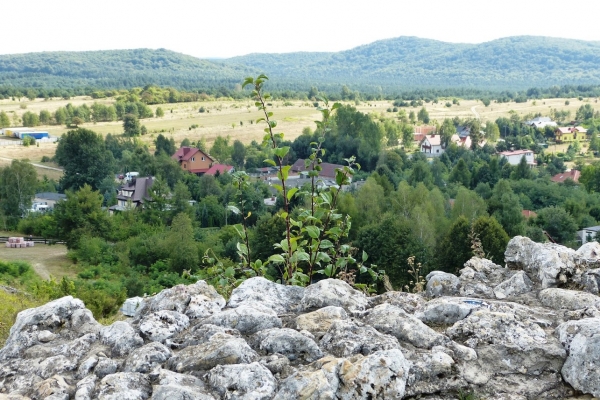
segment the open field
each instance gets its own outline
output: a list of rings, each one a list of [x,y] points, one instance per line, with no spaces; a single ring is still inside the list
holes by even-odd
[[[46,280],[52,277],[59,279],[64,276],[71,277],[75,277],[77,273],[77,266],[70,260],[66,257],[67,251],[65,245],[45,245],[36,243],[34,247],[20,248],[6,248],[3,243],[0,247],[0,260],[13,261],[19,260],[29,262],[35,271],[41,278]],[[2,233],[3,236],[8,233]]]
[[[165,117],[144,119],[140,122],[147,127],[149,134],[140,138],[152,148],[157,135],[161,133],[174,140],[177,146],[185,138],[195,141],[203,137],[209,147],[217,136],[222,136],[248,144],[253,140],[261,142],[265,125],[251,123],[262,116],[251,100],[241,101],[211,101],[156,105],[150,106],[154,110],[161,106],[165,113]],[[551,109],[570,110],[573,117],[580,106],[589,102],[597,109],[597,99],[569,99],[570,104],[565,106],[565,99],[530,100],[525,103],[491,103],[487,108],[479,100],[461,100],[459,105],[445,107],[446,99],[440,99],[438,104],[425,104],[431,119],[441,121],[445,118],[459,117],[463,118],[474,117],[473,109],[478,114],[482,122],[491,121],[503,116],[510,116],[510,112],[515,112],[521,116],[533,113],[549,115]],[[286,106],[283,101],[273,101],[271,108],[278,123],[277,131],[286,133],[286,139],[292,140],[299,136],[305,127],[315,128],[314,121],[320,119],[321,115],[309,101],[292,101]],[[70,100],[57,99],[53,100],[18,101],[6,100],[0,101],[0,111],[7,111],[10,117],[13,112],[20,116],[26,111],[38,112],[44,109],[52,112],[70,102],[75,105],[86,104],[90,105],[97,101],[104,103],[112,103],[110,99],[95,100],[88,97],[78,97]],[[0,146],[0,157],[15,158],[27,158],[34,162],[40,162],[43,156],[53,157],[56,144],[40,144],[40,146]],[[122,122],[88,123],[80,126],[105,135],[109,133],[116,134],[122,133]],[[357,109],[366,113],[381,113],[387,116],[393,116],[385,111],[392,106],[392,101],[370,101],[356,105]],[[42,126],[38,129],[48,130],[51,135],[60,136],[68,130],[63,126]],[[59,172],[40,169],[37,174],[56,178],[60,176]],[[405,111],[418,111],[419,107],[405,107]],[[199,107],[204,107],[207,111],[200,114]],[[26,104],[26,109],[21,108],[21,104]]]

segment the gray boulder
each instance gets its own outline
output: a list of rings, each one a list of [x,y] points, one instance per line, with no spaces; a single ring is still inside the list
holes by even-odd
[[[412,314],[419,308],[424,305],[427,301],[421,293],[415,293],[391,291],[392,292],[387,292],[380,295],[368,298],[370,308],[386,303],[403,309],[406,313]]]
[[[542,288],[556,287],[557,285],[566,283],[569,276],[581,275],[587,267],[576,262],[577,258],[575,251],[566,247],[560,245],[549,243],[537,243],[526,237],[516,236],[509,241],[505,254],[505,260],[510,269],[521,269],[525,271],[532,281],[540,283]]]
[[[189,326],[189,317],[176,311],[162,310],[161,311],[153,312],[142,317],[138,328],[144,337],[150,340],[164,343],[166,339],[169,339]]]
[[[101,379],[108,375],[113,374],[118,370],[119,364],[114,360],[107,358],[100,358],[94,369],[94,374],[100,379]]]
[[[434,393],[444,393],[457,392],[468,387],[466,380],[460,376],[460,371],[452,357],[447,354],[448,350],[444,348],[439,349],[437,347],[430,352],[429,351],[416,354],[408,360],[413,364],[410,369],[406,387],[406,396],[421,396]]]
[[[212,395],[202,380],[191,375],[177,373],[167,370],[161,369],[154,373],[155,379],[151,400],[214,400],[218,398]]]
[[[201,344],[207,342],[210,338],[216,334],[226,334],[235,337],[240,337],[241,335],[239,331],[235,329],[209,324],[203,324],[201,325],[196,325],[192,328],[180,333],[172,340],[168,340],[165,342],[173,348],[181,349],[189,346]]]
[[[323,337],[320,343],[322,348],[326,351],[338,357],[346,357],[358,354],[368,355],[381,350],[399,349],[400,345],[395,337],[385,334],[379,332],[371,326],[364,326],[354,322],[348,321],[340,320],[334,322],[327,333]]]
[[[303,359],[309,362],[315,361],[323,356],[323,354],[313,339],[309,338],[295,330],[286,328],[280,329],[274,328],[261,331],[255,334],[253,340],[258,344],[258,348],[268,354],[272,354],[276,353],[284,355],[290,360]]]
[[[490,306],[487,302],[479,299],[459,297],[441,297],[443,298],[434,299],[428,302],[415,313],[415,317],[427,324],[453,324],[465,318],[475,310]]]
[[[494,287],[494,294],[497,299],[504,299],[520,295],[529,292],[533,289],[533,284],[530,278],[526,275],[524,271],[518,271],[508,279]]]
[[[585,272],[582,276],[581,281],[581,285],[583,289],[588,292],[596,295],[600,295],[600,268],[595,268],[597,269],[592,269]]]
[[[144,400],[149,398],[152,391],[149,380],[145,375],[139,373],[125,372],[121,372],[105,376],[98,385],[98,390],[96,395],[98,400]]]
[[[266,307],[270,308],[278,314],[281,314],[296,310],[304,295],[305,289],[302,287],[278,284],[261,277],[255,277],[246,280],[239,286],[233,290],[227,305],[231,308],[235,308],[246,303],[260,303]]]
[[[209,371],[206,376],[209,385],[223,398],[229,399],[252,400],[264,400],[271,399],[274,395],[277,388],[277,382],[269,370],[257,362],[250,363],[252,364],[221,365],[217,366]]]
[[[600,297],[590,293],[564,289],[554,288],[549,288],[541,291],[538,296],[541,303],[545,306],[556,310],[560,309],[577,310],[593,307],[600,307]]]
[[[334,306],[330,306],[308,313],[299,315],[296,319],[296,329],[301,330],[306,330],[320,339],[329,329],[334,321],[342,320],[346,320],[349,318],[346,312],[343,308]]]
[[[76,400],[90,400],[93,398],[93,394],[95,390],[97,379],[96,375],[88,375],[79,381],[76,386],[76,390],[74,398]]]
[[[570,321],[560,326],[557,330],[561,338],[561,342],[566,341],[569,354],[561,370],[563,379],[576,389],[584,393],[589,393],[596,397],[600,397],[600,320],[597,318],[578,321]]]
[[[153,297],[146,299],[140,306],[136,312],[136,316],[151,312],[165,310],[174,311],[188,315],[189,318],[200,318],[214,314],[224,307],[225,301],[223,297],[217,293],[215,289],[204,281],[201,280],[191,285],[178,285],[162,291]]]
[[[364,322],[373,327],[382,333],[392,335],[402,342],[407,342],[416,347],[426,348],[430,348],[435,345],[442,344],[446,338],[429,327],[416,317],[408,314],[400,308],[387,304],[382,304],[369,311],[364,318]]]
[[[301,301],[301,308],[305,311],[310,311],[323,308],[329,306],[335,306],[343,308],[347,311],[353,313],[365,311],[368,307],[368,301],[365,294],[353,288],[347,283],[343,281],[335,279],[325,279],[309,286],[305,289],[303,297]]]
[[[426,277],[427,282],[426,289],[426,296],[431,297],[450,296],[459,294],[460,286],[460,282],[459,278],[452,274],[440,271],[431,271]]]
[[[54,399],[56,400],[61,399],[68,400],[75,392],[75,387],[68,384],[62,376],[56,375],[43,381],[37,383],[34,387],[34,398],[45,399]]]
[[[52,301],[40,307],[29,309],[19,312],[4,346],[0,351],[0,360],[4,360],[21,356],[26,349],[34,345],[41,343],[38,339],[38,331],[46,331],[57,334],[62,331],[65,326],[70,326],[72,317],[76,310],[85,310],[84,304],[80,299],[75,299],[71,296],[67,296],[62,298]],[[70,332],[66,330],[63,332]]]
[[[100,339],[102,343],[110,347],[114,357],[120,357],[125,356],[134,349],[143,345],[143,340],[127,322],[121,321],[115,321],[112,325],[102,328],[100,332]]]
[[[252,334],[265,329],[282,327],[282,322],[275,311],[259,303],[246,303],[235,308],[225,310],[219,313],[204,319],[201,322],[202,325],[209,324],[238,330],[241,334]]]
[[[125,361],[123,370],[126,372],[133,372],[148,373],[158,366],[161,365],[173,355],[172,351],[162,344],[156,342],[152,342],[132,351]]]
[[[251,363],[258,359],[258,355],[243,339],[224,334],[216,334],[211,337],[208,342],[193,346],[189,346],[180,351],[168,360],[167,365],[169,369],[180,373],[201,370],[208,370],[218,365],[231,364]]]

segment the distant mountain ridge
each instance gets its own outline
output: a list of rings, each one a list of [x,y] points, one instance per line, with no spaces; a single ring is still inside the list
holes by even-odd
[[[146,49],[79,52],[50,52],[9,55],[0,55],[0,86],[55,88],[91,87],[104,88],[126,88],[151,84],[187,89],[204,89],[222,86],[232,88],[242,81],[244,77],[262,72],[267,74],[276,87],[304,90],[313,86],[346,85],[350,87],[383,91],[422,88],[520,89],[569,84],[600,84],[600,42],[532,36],[519,36],[500,39],[478,44],[458,44],[414,37],[401,37],[383,40],[341,52],[304,52],[277,54],[252,54],[220,60],[204,60],[163,49],[154,50]]]

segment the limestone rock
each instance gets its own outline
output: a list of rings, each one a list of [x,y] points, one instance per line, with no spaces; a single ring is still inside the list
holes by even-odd
[[[132,351],[126,360],[124,366],[124,372],[134,372],[147,373],[153,370],[157,366],[161,365],[173,355],[172,351],[160,343],[152,342]]]
[[[305,399],[308,400],[339,400],[337,395],[340,383],[339,373],[341,368],[345,363],[349,368],[350,362],[342,358],[336,358],[332,356],[327,356],[312,364],[310,369],[298,371],[281,382],[279,389],[273,400]]]
[[[516,236],[509,241],[505,254],[505,261],[510,268],[524,270],[528,275],[532,281],[540,283],[542,288],[556,287],[560,283],[566,283],[569,276],[580,275],[587,267],[576,263],[576,251],[560,245],[549,243],[542,244],[534,242],[529,238],[520,236]]]
[[[314,361],[322,357],[323,354],[316,343],[311,339],[292,329],[285,328],[281,329],[275,328],[261,331],[254,335],[254,339],[257,343],[260,350],[266,351],[269,354],[279,353],[291,360],[304,359],[308,362]]]
[[[94,369],[94,374],[100,379],[101,379],[108,375],[113,374],[118,370],[119,364],[114,360],[106,358],[100,358]]]
[[[428,348],[440,344],[444,341],[445,337],[427,326],[420,320],[414,316],[408,314],[400,308],[387,304],[382,304],[369,311],[364,319],[365,323],[375,328],[380,332],[395,336],[400,342],[407,342],[416,347]]]
[[[244,334],[252,334],[265,329],[274,328],[278,328],[282,326],[282,321],[278,317],[275,311],[258,303],[251,304],[246,302],[245,304],[233,309],[228,309],[202,320],[201,324],[208,324],[235,329]]]
[[[77,381],[75,396],[75,400],[92,400],[97,380],[97,377],[94,375],[89,375],[81,379],[78,383]]]
[[[426,291],[426,295],[429,297],[435,297],[457,295],[459,292],[460,286],[460,282],[459,278],[452,274],[440,271],[431,271],[426,277],[427,282]]]
[[[140,322],[139,329],[142,334],[148,339],[152,341],[156,341],[164,343],[166,339],[168,339],[185,329],[189,326],[189,317],[176,311],[162,310],[151,313],[143,317]]]
[[[335,279],[325,279],[309,286],[305,289],[303,297],[301,301],[301,306],[302,310],[307,311],[323,308],[329,306],[335,306],[343,308],[347,311],[354,313],[365,311],[368,307],[368,300],[364,293],[352,288],[349,284],[343,281]]]
[[[415,313],[415,317],[427,324],[453,324],[465,318],[475,310],[484,307],[488,307],[489,303],[479,299],[459,297],[441,297],[443,298],[434,299],[428,302]]]
[[[69,385],[62,376],[55,375],[41,382],[38,382],[34,387],[34,397],[42,399],[61,399],[68,400],[70,396],[74,394],[75,388]]]
[[[348,316],[346,312],[343,308],[334,306],[329,306],[309,313],[299,315],[296,319],[296,328],[299,330],[305,330],[320,338],[327,332],[334,321],[341,320],[347,320]]]
[[[171,340],[166,341],[171,347],[181,349],[189,346],[201,344],[207,342],[210,338],[216,334],[226,334],[235,337],[240,337],[241,335],[239,331],[235,329],[209,324],[204,324],[200,325],[196,325],[192,328],[181,333]]]
[[[203,381],[191,375],[176,373],[168,370],[160,369],[156,374],[156,381],[153,390],[151,400],[214,400],[218,398],[210,394]]]
[[[239,286],[233,290],[227,307],[234,308],[246,303],[259,303],[273,310],[278,314],[281,314],[296,310],[304,295],[305,289],[297,286],[283,285],[273,282],[261,277],[255,277],[246,280]]]
[[[119,357],[126,356],[132,350],[143,345],[143,340],[127,322],[121,321],[115,321],[112,325],[102,328],[100,335],[101,342],[111,348],[113,357]]]
[[[246,400],[266,400],[272,398],[277,388],[277,382],[269,370],[257,362],[247,364],[219,365],[209,371],[206,376],[209,385],[223,398]]]
[[[345,357],[357,354],[369,355],[380,350],[400,349],[398,341],[395,337],[378,332],[377,330],[370,326],[363,326],[353,322],[341,320],[333,322],[327,334],[322,337],[320,344],[323,349],[338,357]]]
[[[436,350],[420,353],[410,359],[412,365],[409,372],[406,391],[406,395],[411,396],[421,396],[425,394],[438,393],[446,393],[456,391],[468,387],[468,383],[461,376],[458,368],[453,358],[444,351]]]
[[[258,359],[257,353],[251,349],[243,339],[224,334],[216,334],[211,337],[208,342],[193,346],[188,346],[169,359],[167,363],[168,368],[180,373],[185,372],[203,370],[208,370],[218,365],[231,364],[251,363]]]
[[[576,326],[579,328],[570,341],[569,347],[569,354],[562,368],[562,377],[574,388],[585,393],[590,393],[596,397],[600,397],[600,326],[598,319],[592,322],[588,321],[583,324],[574,324],[564,328],[564,333]]]
[[[215,289],[204,281],[201,280],[191,285],[178,285],[162,291],[156,295],[144,301],[140,306],[136,312],[137,316],[154,311],[168,310],[177,312],[188,315],[189,318],[202,318],[214,314],[224,307],[225,301],[223,297],[217,293]]]
[[[592,269],[585,272],[582,277],[581,282],[582,289],[588,292],[596,295],[600,295],[600,268],[595,268],[597,269]]]
[[[497,299],[503,299],[520,295],[524,293],[530,292],[533,288],[533,284],[531,280],[525,273],[524,271],[518,271],[508,279],[494,287],[494,294]]]
[[[586,318],[580,320],[572,321],[568,321],[560,325],[556,328],[555,332],[565,350],[569,353],[571,344],[576,335],[582,335],[586,337],[590,337],[599,333],[600,333],[600,318]]]
[[[52,333],[56,333],[65,326],[69,326],[72,315],[77,310],[83,310],[85,307],[83,302],[70,296],[67,296],[48,303],[39,307],[25,310],[18,313],[15,323],[10,330],[10,334],[6,341],[4,346],[0,351],[0,360],[11,358],[19,357],[25,349],[39,343],[38,338],[38,331],[48,331]]]
[[[600,298],[596,295],[589,293],[571,290],[555,288],[549,288],[540,291],[539,296],[541,303],[545,306],[556,310],[560,309],[577,310],[584,309],[590,307],[600,307]]]
[[[427,301],[422,294],[418,293],[401,292],[391,291],[392,292],[387,292],[380,295],[368,298],[370,308],[386,303],[401,308],[407,313],[412,314],[419,308],[424,305]]]
[[[142,374],[127,372],[122,372],[105,376],[100,382],[98,386],[97,398],[100,400],[144,400],[149,398],[151,393],[151,386],[148,378]]]

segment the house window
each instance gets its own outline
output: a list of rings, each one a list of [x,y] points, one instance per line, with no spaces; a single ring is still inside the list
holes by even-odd
[[[195,160],[195,159],[193,156],[191,160],[193,163]]]
[[[187,168],[187,166],[184,162],[183,167],[183,168]]]
[[[202,156],[201,160],[204,161],[205,161],[205,158]]]
[[[436,153],[439,153],[439,149],[438,150],[437,148]]]

